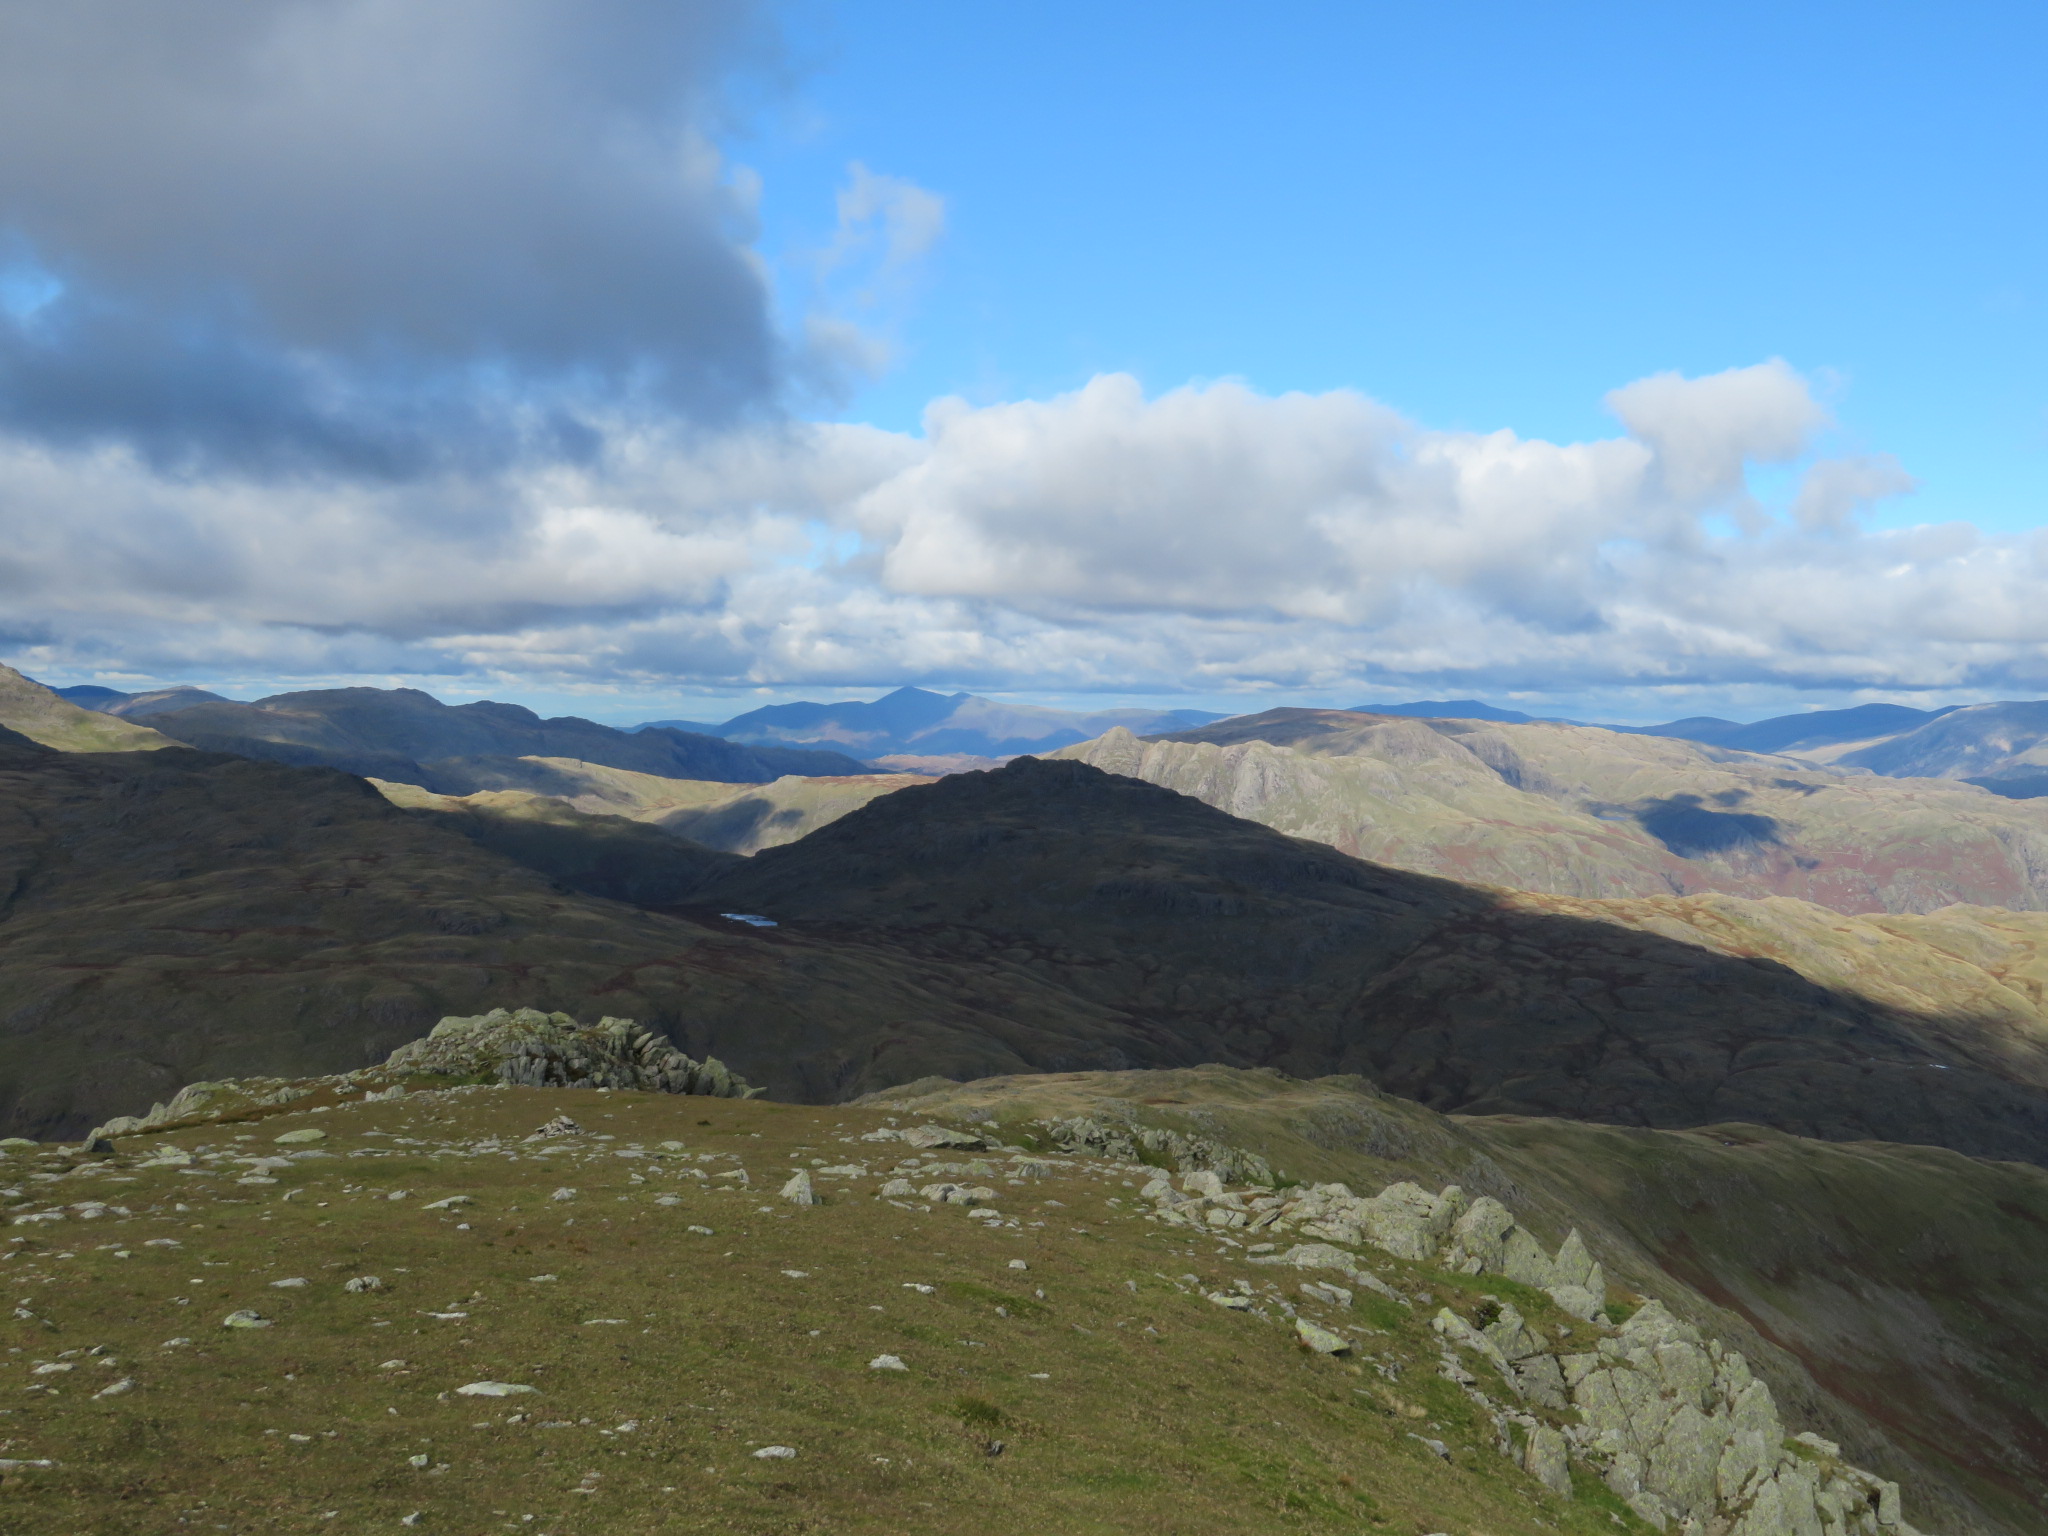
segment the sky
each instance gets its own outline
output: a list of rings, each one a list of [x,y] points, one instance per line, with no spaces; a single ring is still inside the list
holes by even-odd
[[[741,0],[184,0],[0,0],[0,658],[44,681],[138,688],[190,681],[238,697],[354,682],[612,719],[718,718],[787,698],[873,697],[903,683],[1085,708],[1137,701],[1225,710],[1472,696],[1537,712],[1619,721],[2048,695],[2048,198],[2048,102],[2031,78],[2048,40],[2040,7],[1225,4],[963,5]]]

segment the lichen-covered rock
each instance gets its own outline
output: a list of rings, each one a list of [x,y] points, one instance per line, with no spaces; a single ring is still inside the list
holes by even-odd
[[[794,1205],[809,1207],[819,1204],[810,1173],[806,1171],[798,1171],[780,1189],[780,1198]]]
[[[987,1138],[979,1134],[937,1125],[922,1125],[900,1133],[900,1139],[910,1146],[927,1150],[941,1148],[974,1150],[988,1147]]]
[[[1566,1440],[1559,1431],[1547,1425],[1540,1425],[1529,1432],[1523,1455],[1523,1465],[1528,1472],[1546,1487],[1561,1495],[1570,1496],[1571,1489]]]
[[[395,1050],[385,1064],[387,1071],[445,1076],[494,1076],[512,1086],[623,1089],[734,1098],[752,1097],[757,1093],[715,1058],[694,1061],[630,1019],[607,1017],[588,1027],[564,1013],[544,1013],[534,1009],[497,1009],[480,1016],[443,1018],[426,1037]]]
[[[1272,1187],[1276,1178],[1266,1158],[1208,1137],[1184,1134],[1164,1128],[1136,1125],[1111,1126],[1093,1118],[1078,1117],[1040,1122],[1056,1146],[1069,1153],[1096,1153],[1131,1164],[1147,1163],[1162,1158],[1170,1160],[1177,1172],[1214,1171],[1227,1182]]]
[[[1490,1197],[1480,1197],[1453,1223],[1442,1259],[1444,1266],[1461,1272],[1474,1274],[1500,1271],[1507,1238],[1516,1225],[1512,1216],[1500,1202]]]
[[[1302,1344],[1314,1352],[1327,1355],[1347,1354],[1352,1346],[1349,1340],[1331,1330],[1305,1319],[1296,1318],[1294,1326],[1297,1336]]]

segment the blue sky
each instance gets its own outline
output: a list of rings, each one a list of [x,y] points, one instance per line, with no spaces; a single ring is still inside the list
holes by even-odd
[[[910,430],[931,397],[1042,397],[1124,369],[1154,388],[1231,375],[1267,391],[1356,388],[1430,424],[1573,440],[1613,430],[1599,400],[1621,382],[1664,370],[1705,374],[1778,356],[1828,378],[1846,437],[1897,453],[1924,488],[1879,514],[1887,523],[1964,517],[1990,528],[2034,527],[2048,508],[2048,196],[2048,93],[2039,89],[2048,13],[2037,6],[1329,4],[1042,4],[1000,9],[897,0],[802,11],[795,52],[814,63],[796,97],[735,148],[763,171],[766,248],[802,251],[851,159],[942,193],[948,230],[900,324],[902,365],[849,402],[845,415]]]
[[[1461,696],[1614,721],[2048,694],[2048,311],[2039,7],[1150,5],[997,7],[764,0],[309,0],[288,9],[194,0],[173,19],[149,0],[0,1],[0,658],[54,682],[205,683],[237,696],[360,680],[622,719],[721,716],[781,698],[871,697],[903,682],[1096,707],[1113,698],[1217,708]]]

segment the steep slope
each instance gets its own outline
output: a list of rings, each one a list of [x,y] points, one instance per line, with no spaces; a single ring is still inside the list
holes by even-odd
[[[839,754],[750,747],[668,730],[619,731],[574,717],[543,718],[520,706],[489,701],[451,707],[416,689],[349,688],[281,694],[250,703],[212,702],[151,714],[152,725],[165,735],[198,748],[303,765],[339,767],[353,773],[439,788],[426,764],[442,759],[560,757],[673,778],[764,783],[786,774],[859,772],[861,765]]]
[[[79,706],[11,668],[0,666],[0,724],[34,741],[60,751],[93,752],[152,750],[172,745],[169,739],[149,728],[120,721]]]
[[[2048,918],[2009,914],[2023,956],[2008,985],[1955,953],[1892,931],[1868,946],[1846,919],[1789,902],[1787,949],[1877,950],[1865,964],[1903,999],[1915,978],[1939,998],[1933,1010],[1817,982],[1757,952],[1752,932],[1721,932],[1699,902],[1577,902],[1485,890],[1375,865],[1226,816],[1195,800],[1075,764],[1024,759],[992,773],[961,775],[883,798],[794,844],[765,851],[710,882],[704,897],[842,943],[879,941],[931,963],[1031,976],[1122,1015],[1128,1024],[1091,1059],[1040,1052],[1035,1064],[1056,1070],[1092,1065],[1267,1064],[1301,1076],[1353,1070],[1434,1108],[1672,1126],[1745,1118],[1815,1136],[1937,1143],[1988,1156],[2048,1158],[2048,1022],[2025,990]]]
[[[1393,719],[1332,711],[1276,710],[1143,742],[1121,732],[1052,754],[1159,783],[1229,811],[1364,857],[1430,873],[1562,895],[1605,897],[1718,891],[1747,896],[1789,895],[1847,912],[1926,912],[1957,901],[2035,911],[2048,908],[2048,806],[2015,804],[1962,785],[1885,779],[1659,738],[1581,727]]]
[[[945,696],[907,686],[873,702],[805,703],[764,707],[739,716],[714,729],[723,738],[763,745],[800,745],[841,749],[869,761],[886,756],[941,758],[957,754],[993,758],[1046,750],[1087,739],[1118,726],[1142,732],[1181,729],[1220,718],[1211,712],[1188,710],[1163,711],[1128,708],[1081,713],[1007,704],[964,693]]]
[[[174,709],[202,703],[231,702],[221,695],[188,684],[138,693],[126,693],[90,684],[54,690],[71,702],[102,713],[133,720]]]
[[[651,825],[709,847],[749,856],[765,848],[793,842],[884,795],[931,782],[927,776],[912,774],[874,774],[854,776],[785,777],[770,784],[728,795],[718,801],[667,811],[647,818]]]
[[[1890,704],[1873,704],[1775,717],[1744,724],[1711,717],[1695,717],[1654,726],[1609,728],[1623,733],[1674,737],[1747,752],[1802,754],[1813,749],[1866,742],[1907,732],[1953,711],[1953,706],[1928,711]]]
[[[778,1096],[824,1101],[904,1078],[1214,1061],[1310,1074],[1354,1070],[1433,1107],[1674,1126],[1744,1118],[1812,1135],[1935,1143],[1985,1155],[2048,1160],[2039,957],[2045,920],[2026,913],[1859,922],[1793,903],[1573,902],[1479,889],[1359,862],[1136,781],[1034,760],[886,795],[798,842],[726,864],[628,822],[507,823],[470,811],[471,828],[393,806],[348,776],[182,752],[84,756],[15,749],[0,765],[0,999],[0,1115],[10,1127],[75,1128],[137,1109],[196,1077],[350,1067],[438,1017],[504,1002],[639,1017],[693,1056],[716,1055]],[[693,858],[714,871],[685,904],[655,915],[580,894],[606,880],[687,882]],[[1767,957],[1769,944],[1815,974],[1835,965],[1833,987]]]
[[[784,1098],[819,1099],[931,1071],[963,1075],[1030,1069],[1037,1055],[1094,1055],[1119,1028],[1111,1011],[1027,975],[949,974],[874,945],[846,946],[719,919],[657,915],[578,893],[567,882],[617,877],[610,856],[666,861],[623,867],[633,880],[722,857],[627,822],[593,846],[586,826],[513,825],[403,811],[344,774],[196,753],[65,754],[0,744],[0,1132],[75,1133],[117,1114],[139,1113],[186,1082],[232,1075],[342,1070],[379,1057],[447,1013],[478,1013],[499,1002],[637,1016],[696,1056],[717,1055]]]
[[[732,857],[626,817],[577,810],[558,799],[516,791],[490,791],[463,797],[438,796],[415,786],[371,780],[371,784],[393,804],[419,813],[479,845],[583,894],[645,907],[668,906],[688,900],[709,874],[731,861]]]
[[[1972,706],[1951,711],[1914,729],[1840,756],[1841,764],[1885,775],[1970,780],[1979,782],[2038,780],[2048,776],[2048,702],[2003,702]]]
[[[1770,1385],[1791,1427],[1815,1430],[1907,1487],[1911,1522],[1953,1536],[1993,1530],[2033,1535],[2048,1491],[2048,1299],[2037,1278],[2048,1263],[2048,1171],[1931,1149],[1812,1141],[1738,1124],[1685,1132],[1632,1130],[1549,1119],[1437,1116],[1344,1077],[1307,1082],[1206,1068],[1186,1072],[1102,1073],[911,1085],[863,1101],[939,1120],[1018,1127],[1092,1124],[1132,1139],[1146,1129],[1248,1149],[1300,1184],[1336,1179],[1367,1192],[1398,1178],[1498,1198],[1550,1248],[1577,1228],[1613,1284],[1649,1296],[1738,1350]]]

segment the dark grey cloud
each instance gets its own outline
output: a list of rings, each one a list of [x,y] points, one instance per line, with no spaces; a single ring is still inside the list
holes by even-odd
[[[784,369],[765,281],[749,250],[752,208],[710,141],[734,67],[773,57],[770,23],[756,0],[390,0],[0,0],[0,270],[0,426],[61,443],[129,442],[155,461],[264,470],[297,465],[401,476],[462,458],[579,457],[596,446],[592,423],[648,410],[719,425],[771,407]],[[63,285],[38,304],[36,268]]]

